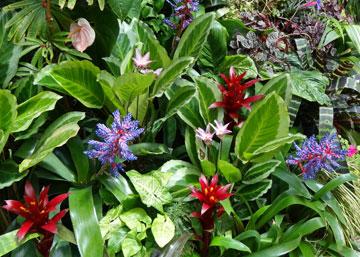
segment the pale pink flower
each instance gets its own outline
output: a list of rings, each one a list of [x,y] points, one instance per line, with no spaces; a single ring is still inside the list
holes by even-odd
[[[86,49],[94,43],[95,39],[95,32],[93,28],[92,28],[87,20],[83,18],[79,18],[77,22],[78,23],[72,23],[70,27],[70,32],[69,36],[72,40],[72,44],[75,49],[81,52],[85,51]]]
[[[196,137],[203,141],[206,145],[211,145],[212,141],[213,141],[213,137],[215,133],[211,133],[210,129],[210,125],[208,124],[206,128],[206,130],[204,130],[201,128],[197,128],[196,131]]]
[[[212,123],[211,125],[213,128],[218,138],[222,140],[226,134],[231,134],[232,132],[232,131],[227,129],[230,123],[228,123],[224,125],[222,122],[215,120],[214,122],[216,126],[215,127]]]
[[[154,71],[152,72],[155,74],[158,76],[159,76],[163,69],[164,68],[159,68]]]
[[[350,145],[349,149],[348,147],[348,151],[347,155],[348,157],[352,157],[358,153],[358,151],[355,145]]]
[[[136,57],[132,58],[136,67],[145,71],[147,71],[148,66],[152,61],[150,59],[150,52],[148,52],[144,55],[142,55],[140,49],[137,48],[135,51],[135,56]]]

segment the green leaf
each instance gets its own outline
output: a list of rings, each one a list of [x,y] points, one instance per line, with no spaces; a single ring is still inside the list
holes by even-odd
[[[235,239],[222,236],[217,236],[213,238],[210,244],[210,246],[216,246],[223,247],[226,249],[234,249],[238,251],[251,253],[251,249],[241,242]]]
[[[255,63],[249,56],[243,55],[233,55],[229,56],[225,56],[224,60],[219,64],[218,70],[223,73],[228,74],[229,70],[231,66],[234,67],[237,73],[241,73],[246,72],[246,78],[253,78],[257,77],[258,73]]]
[[[254,107],[249,116],[240,130],[236,138],[235,149],[236,154],[241,160],[246,161],[250,160],[256,150],[272,140],[288,136],[289,124],[289,117],[286,106],[281,97],[274,93],[272,93],[262,100]]]
[[[77,124],[78,119],[82,119],[85,115],[82,113],[75,113],[69,113],[62,116],[52,123],[43,134],[38,143],[37,147],[34,151],[30,156],[23,160],[19,166],[19,171],[21,172],[35,165],[41,161],[56,148],[63,145],[72,137],[76,136],[80,128]],[[79,114],[82,116],[80,118],[75,116]]]
[[[101,235],[93,199],[92,190],[91,186],[86,188],[78,189],[72,188],[69,197],[69,201],[70,215],[79,251],[82,257],[96,257],[103,256],[103,240]]]
[[[79,136],[74,138],[70,139],[67,144],[67,146],[69,150],[74,164],[77,172],[77,183],[84,184],[88,182],[89,180],[89,161],[88,157],[84,154],[85,148],[83,143]]]
[[[207,176],[212,176],[214,175],[216,171],[216,167],[215,164],[210,161],[205,159],[206,160],[201,160],[200,162],[203,173]]]
[[[40,235],[35,233],[31,234],[28,234],[23,240],[19,241],[19,240],[16,234],[17,234],[18,230],[13,230],[15,231],[12,231],[2,235],[0,235],[0,256],[3,256],[8,253],[14,250],[23,244],[32,239],[39,237]]]
[[[355,47],[358,53],[360,53],[360,25],[350,24],[352,25],[346,25],[345,27],[347,34],[351,40]]]
[[[139,144],[134,144],[129,147],[135,156],[139,156],[156,155],[170,154],[172,152],[171,151],[167,146],[163,144],[153,143],[137,143]]]
[[[211,26],[213,21],[215,17],[214,13],[208,13],[195,19],[187,28],[181,38],[174,54],[174,59],[177,59],[181,57],[190,56],[195,58],[195,59],[199,56],[204,45],[210,32]]]
[[[17,115],[16,106],[16,97],[9,92],[11,91],[5,90],[0,90],[0,144],[0,152],[1,154],[3,148],[7,141],[10,132],[14,124]]]
[[[142,246],[138,240],[131,238],[125,238],[122,243],[121,248],[122,246],[122,250],[124,257],[129,257],[133,256],[139,252],[141,250]]]
[[[130,230],[134,230],[138,233],[146,231],[150,226],[152,221],[150,217],[149,217],[144,209],[140,208],[135,208],[121,214],[120,217],[121,221],[123,221]]]
[[[243,185],[238,188],[237,194],[241,196],[243,199],[248,201],[255,200],[262,196],[263,195],[270,189],[272,184],[272,180],[267,179],[263,179],[263,180],[254,184]]]
[[[326,224],[323,219],[319,217],[315,217],[306,221],[303,223],[297,223],[294,225],[288,228],[282,237],[287,241],[290,240],[296,239],[299,237],[303,237],[307,235],[311,234],[317,230],[322,228],[326,226]]]
[[[22,132],[16,134],[16,136],[15,141],[27,139],[38,133],[39,129],[46,123],[47,119],[47,113],[44,113],[34,121],[28,129]]]
[[[241,171],[236,167],[232,164],[228,162],[223,160],[219,160],[218,163],[218,168],[223,176],[224,176],[229,183],[234,183],[240,181],[242,177]]]
[[[12,185],[14,183],[21,180],[22,179],[28,174],[26,173],[19,173],[17,164],[13,161],[9,160],[6,161],[1,163],[0,168],[0,190],[6,187],[8,187]]]
[[[116,79],[114,88],[113,89],[115,93],[123,102],[128,103],[132,101],[138,96],[143,93],[144,93],[145,89],[149,88],[153,81],[154,81],[155,75],[153,74],[128,73],[127,73]]]
[[[286,242],[282,242],[280,243],[265,249],[261,250],[249,255],[246,255],[246,257],[264,257],[264,256],[268,257],[272,257],[283,256],[288,253],[294,250],[299,246],[300,242],[300,238],[297,238],[297,239],[290,241]]]
[[[133,194],[133,192],[130,187],[128,181],[122,176],[115,178],[107,176],[101,176],[99,179],[102,184],[106,187],[106,189],[112,193],[121,204],[127,197],[129,195]]]
[[[19,59],[20,61],[22,46],[13,44],[11,41],[8,41],[8,34],[5,25],[8,20],[8,15],[1,11],[0,16],[0,75],[1,73],[0,80],[0,88],[4,88],[8,87],[10,81],[15,75],[17,71],[18,65]]]
[[[134,170],[126,172],[134,186],[136,190],[139,194],[142,201],[147,207],[153,207],[162,212],[163,210],[163,205],[169,203],[172,199],[171,195],[165,187],[161,185],[161,183],[158,179],[153,176],[149,175],[143,175]]]
[[[199,111],[199,103],[197,98],[193,97],[189,102],[177,111],[177,113],[182,120],[193,129],[200,128],[198,127],[202,128],[204,127],[204,123]]]
[[[312,196],[309,192],[305,185],[303,183],[302,179],[301,179],[296,175],[293,173],[289,172],[289,170],[287,169],[281,168],[277,168],[272,174],[275,176],[288,184],[290,188],[294,189],[295,192],[301,196],[310,199]]]
[[[167,215],[162,215],[158,214],[156,218],[154,220],[151,227],[151,230],[153,234],[155,240],[158,245],[162,248],[168,243],[171,241],[175,234],[175,225]]]
[[[168,67],[171,61],[166,50],[160,43],[151,29],[147,24],[139,20],[138,24],[137,29],[139,40],[139,41],[143,43],[142,51],[145,52],[150,52],[150,59],[152,60],[151,67],[154,70],[158,68],[162,68],[164,69]]]
[[[186,71],[194,61],[194,58],[190,57],[183,57],[173,61],[169,66],[161,72],[159,77],[158,77],[152,90],[151,97],[160,97],[166,90],[176,79],[180,78],[182,74],[186,72]]]
[[[228,34],[226,28],[222,26],[219,22],[215,20],[212,25],[207,41],[203,48],[199,59],[201,64],[207,67],[213,68],[221,62],[225,56],[227,52],[227,44]]]
[[[66,61],[56,65],[49,65],[42,69],[36,76],[34,82],[36,84],[41,85],[60,92],[66,93],[80,101],[84,105],[89,108],[102,108],[104,101],[104,93],[100,84],[97,80],[97,77],[101,70],[89,61]]]
[[[342,174],[337,177],[333,179],[324,186],[318,191],[315,193],[314,198],[314,199],[318,200],[319,199],[328,192],[332,191],[333,190],[339,186],[347,182],[348,182],[359,179],[357,178],[359,177],[351,173],[347,173],[349,174]]]
[[[261,181],[266,178],[272,173],[274,172],[276,168],[280,165],[280,161],[275,160],[271,160],[266,162],[257,164],[253,166],[248,170],[247,170],[245,174],[242,182],[245,184],[253,184]]]
[[[263,94],[266,95],[272,92],[275,92],[284,99],[285,102],[289,105],[291,98],[292,94],[291,79],[290,74],[286,73],[283,73],[271,79],[263,86],[259,92],[259,94]]]
[[[200,77],[195,79],[197,88],[198,97],[200,105],[200,113],[203,118],[205,122],[210,123],[214,121],[215,120],[223,120],[222,113],[221,113],[219,108],[209,109],[210,105],[217,101],[220,101],[221,97],[220,92],[217,88],[216,82],[205,78]]]
[[[38,117],[43,113],[54,109],[56,104],[58,100],[62,98],[62,97],[55,93],[47,91],[43,91],[17,106],[18,116],[16,117],[16,121],[13,127],[13,132],[19,132],[28,129],[34,119]]]

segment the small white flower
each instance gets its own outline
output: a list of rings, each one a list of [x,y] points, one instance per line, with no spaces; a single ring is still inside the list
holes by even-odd
[[[146,70],[147,67],[148,69],[148,65],[152,62],[150,59],[150,52],[148,52],[144,55],[142,55],[140,49],[137,48],[135,51],[135,56],[136,57],[132,58],[136,67],[140,69]]]
[[[78,23],[72,23],[70,27],[70,31],[69,36],[72,40],[72,44],[75,49],[81,52],[85,51],[86,49],[94,43],[95,39],[95,32],[93,28],[92,28],[87,20],[83,18],[79,18],[77,22]]]
[[[227,129],[230,123],[227,123],[225,126],[222,122],[215,120],[214,122],[216,126],[215,127],[212,123],[211,125],[213,128],[218,138],[222,140],[226,134],[231,134],[232,132],[232,131]]]
[[[210,125],[208,124],[206,128],[206,130],[204,130],[201,128],[197,128],[196,131],[196,137],[203,141],[206,145],[211,145],[211,144],[213,140],[214,133],[211,133],[210,129]]]

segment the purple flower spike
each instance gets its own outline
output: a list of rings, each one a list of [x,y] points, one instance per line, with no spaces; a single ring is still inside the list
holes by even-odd
[[[322,169],[332,172],[337,168],[341,166],[338,161],[344,160],[348,150],[342,150],[337,138],[336,133],[333,134],[326,134],[318,143],[314,135],[311,137],[305,140],[301,148],[295,144],[294,144],[297,151],[295,157],[291,156],[290,155],[286,163],[290,165],[295,165],[299,167],[303,174],[304,179],[311,179],[315,178],[317,173]]]
[[[115,177],[119,175],[119,171],[124,171],[122,164],[123,161],[130,161],[138,159],[131,151],[129,148],[128,143],[138,137],[144,130],[143,128],[139,128],[139,121],[133,120],[131,114],[128,114],[121,119],[119,111],[117,109],[113,114],[114,120],[110,128],[103,124],[97,124],[96,135],[104,141],[89,140],[88,144],[93,148],[84,152],[90,159],[98,159],[103,165],[108,164],[110,165],[110,173]]]
[[[178,33],[180,33],[191,23],[193,19],[193,15],[192,12],[194,12],[198,11],[199,7],[199,1],[197,0],[166,0],[171,6],[172,7],[174,12],[173,13],[170,18],[171,19],[164,19],[164,22],[168,25],[173,29],[178,31]]]

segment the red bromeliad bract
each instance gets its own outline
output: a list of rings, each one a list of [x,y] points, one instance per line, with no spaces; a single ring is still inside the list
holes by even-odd
[[[223,96],[222,101],[216,102],[210,105],[209,108],[222,108],[226,111],[227,115],[237,122],[239,122],[240,117],[238,111],[243,107],[249,110],[251,110],[250,104],[263,98],[263,95],[257,95],[245,98],[245,93],[246,89],[252,86],[260,80],[255,79],[247,82],[241,85],[241,80],[246,76],[246,72],[242,73],[241,75],[237,75],[233,66],[232,68],[231,66],[228,78],[225,74],[220,74],[221,77],[225,82],[227,86],[219,84],[218,86]]]
[[[52,234],[58,233],[56,225],[64,216],[67,212],[67,209],[61,211],[51,218],[48,217],[50,213],[56,210],[57,206],[68,197],[68,193],[62,194],[49,201],[48,196],[49,186],[45,187],[41,190],[39,198],[37,198],[34,188],[28,180],[25,185],[25,190],[24,197],[25,203],[14,200],[5,200],[6,204],[2,207],[12,213],[22,216],[26,219],[18,231],[17,235],[20,240],[24,238],[28,232],[34,232],[44,234],[44,238],[39,242],[38,248],[44,256],[48,256],[48,252],[50,249],[52,241]],[[48,250],[44,248],[44,244],[49,245]],[[49,240],[51,240],[50,245]]]

